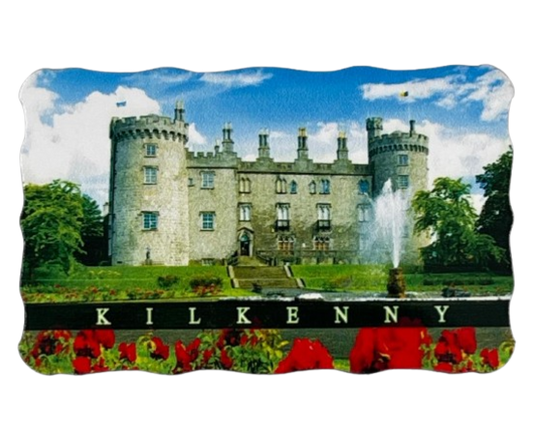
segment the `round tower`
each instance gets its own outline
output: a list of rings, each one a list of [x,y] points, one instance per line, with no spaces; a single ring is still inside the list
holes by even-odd
[[[140,265],[145,264],[188,265],[189,258],[188,187],[187,188],[186,146],[188,139],[188,125],[185,121],[183,103],[177,102],[174,119],[155,115],[112,119],[110,127],[111,146],[109,248],[112,265]]]
[[[393,190],[403,189],[408,191],[412,194],[419,190],[427,190],[428,166],[428,146],[429,140],[427,136],[416,133],[414,120],[410,120],[410,129],[408,133],[398,131],[388,134],[382,134],[382,118],[368,118],[366,122],[368,137],[368,156],[373,175],[373,195],[377,196],[381,191],[385,182],[391,178]]]
[[[382,134],[382,118],[375,117],[367,119],[366,124],[368,136],[368,149],[369,163],[373,178],[373,185],[372,194],[375,199],[381,192],[386,181],[390,179],[393,191],[402,190],[408,198],[412,198],[417,191],[428,189],[428,148],[429,140],[427,136],[416,133],[415,121],[411,119],[409,132],[396,131],[389,134]],[[413,228],[412,211],[406,211],[408,216],[407,229],[403,232],[405,256],[401,259],[405,263],[416,263],[420,262],[419,249],[429,244],[428,236],[414,235]]]

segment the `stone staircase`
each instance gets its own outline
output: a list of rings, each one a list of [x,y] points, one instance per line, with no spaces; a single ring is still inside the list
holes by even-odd
[[[289,266],[244,266],[240,264],[236,266],[232,266],[229,272],[234,287],[251,290],[259,292],[263,289],[273,289],[277,288],[282,289],[293,289],[301,287],[300,282],[292,276],[292,272]]]

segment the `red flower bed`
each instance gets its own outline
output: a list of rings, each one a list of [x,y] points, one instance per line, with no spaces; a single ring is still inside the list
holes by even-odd
[[[176,374],[201,369],[223,369],[254,373],[284,373],[301,370],[334,368],[334,358],[320,341],[303,338],[295,339],[291,349],[284,353],[284,348],[288,343],[282,339],[279,331],[263,329],[227,329],[216,331],[205,330],[186,345],[180,339],[169,345],[161,338],[150,333],[139,337],[135,342],[122,342],[116,346],[115,331],[103,329],[99,330],[81,330],[74,336],[67,330],[46,330],[35,335],[25,334],[26,343],[21,343],[21,354],[25,361],[36,370],[48,374],[63,373],[86,374],[110,370],[137,369],[168,374]],[[349,370],[354,373],[370,373],[390,369],[429,369],[450,373],[473,372],[489,372],[498,369],[507,361],[513,350],[513,341],[503,342],[499,348],[484,348],[478,352],[475,328],[470,327],[443,330],[434,344],[427,329],[412,321],[402,321],[398,325],[386,327],[360,329],[349,355]],[[342,360],[337,364],[344,369],[344,364]]]
[[[286,358],[281,361],[275,372],[277,374],[285,373],[294,371],[316,369],[333,369],[333,359],[326,347],[318,340],[312,341],[306,338],[300,339],[298,338],[294,340],[293,346]]]

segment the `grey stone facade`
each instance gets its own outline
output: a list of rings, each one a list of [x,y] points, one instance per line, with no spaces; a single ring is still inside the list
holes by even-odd
[[[183,103],[177,103],[174,118],[151,115],[138,118],[112,119],[110,128],[111,148],[110,197],[110,252],[112,264],[140,265],[145,264],[175,265],[225,263],[237,256],[253,256],[270,263],[364,263],[361,246],[372,217],[372,199],[378,194],[385,181],[390,178],[394,188],[410,193],[427,188],[428,137],[415,132],[414,120],[409,133],[382,134],[382,120],[378,118],[367,119],[369,164],[356,164],[349,161],[346,135],[341,132],[337,141],[337,159],[332,163],[316,163],[308,158],[307,132],[300,127],[297,139],[297,159],[292,162],[277,162],[270,155],[268,134],[264,131],[259,134],[258,157],[255,161],[243,161],[234,150],[231,124],[223,126],[223,142],[208,153],[193,153],[187,149],[188,125],[185,121]],[[413,237],[411,228],[404,238],[408,263],[416,263],[423,239]]]

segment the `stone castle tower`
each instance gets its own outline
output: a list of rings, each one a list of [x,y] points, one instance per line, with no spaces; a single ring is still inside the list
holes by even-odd
[[[375,197],[379,195],[386,181],[390,179],[393,190],[405,190],[405,195],[411,198],[418,190],[428,190],[428,148],[429,140],[427,136],[416,133],[414,120],[410,120],[410,128],[408,133],[398,131],[388,134],[382,134],[382,117],[367,118],[366,125],[368,136],[368,152],[370,168],[373,175],[373,196]],[[413,211],[406,211],[408,229],[405,233],[411,236],[405,241],[403,260],[408,263],[415,263],[419,258],[418,249],[429,244],[428,235],[413,235]]]
[[[187,265],[189,261],[189,225],[186,153],[186,146],[188,139],[188,125],[185,121],[183,103],[177,102],[174,119],[153,115],[120,119],[112,118],[110,129],[111,149],[110,194],[110,243],[111,263],[133,265],[150,262],[153,252],[165,248],[165,264],[174,265]]]
[[[388,134],[382,134],[382,117],[367,118],[366,125],[368,136],[368,150],[369,162],[373,176],[373,193],[376,197],[382,189],[385,182],[390,178],[393,190],[408,189],[413,193],[419,190],[426,190],[428,166],[427,159],[429,150],[428,146],[429,140],[427,136],[415,133],[415,120],[410,120],[410,131],[406,133],[398,131]]]
[[[359,164],[350,162],[346,133],[340,132],[337,141],[337,159],[331,163],[316,163],[310,158],[306,128],[299,128],[295,143],[296,159],[292,162],[277,162],[270,155],[268,131],[259,132],[258,157],[255,161],[243,161],[234,149],[231,123],[223,124],[221,144],[214,145],[213,151],[193,153],[187,149],[188,131],[183,102],[177,102],[173,118],[154,115],[112,119],[110,127],[111,147],[109,249],[112,264],[138,265],[143,264],[177,265],[226,263],[237,256],[256,257],[268,263],[365,263],[363,245],[369,241],[367,234],[372,220],[372,199],[379,195],[385,181],[390,179],[394,189],[411,196],[418,190],[427,189],[428,137],[415,133],[415,122],[411,120],[409,132],[382,133],[382,118],[369,118],[367,122],[369,164]],[[417,263],[418,249],[428,241],[414,236],[411,228],[405,232],[406,263]]]

